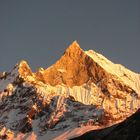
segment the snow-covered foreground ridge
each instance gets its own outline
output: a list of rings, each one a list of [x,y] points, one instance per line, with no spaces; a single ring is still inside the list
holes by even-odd
[[[45,139],[49,140],[56,139],[69,139],[82,134],[90,130],[104,128],[124,120],[129,116],[136,112],[140,105],[140,75],[133,72],[118,64],[113,63],[103,56],[91,50],[87,51],[82,50],[77,42],[75,41],[67,48],[63,56],[52,66],[46,69],[40,68],[37,72],[33,73],[26,61],[22,61],[18,64],[9,72],[6,72],[0,75],[0,139],[41,139],[41,140]]]

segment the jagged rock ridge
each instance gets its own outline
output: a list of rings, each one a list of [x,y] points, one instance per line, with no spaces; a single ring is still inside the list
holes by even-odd
[[[90,130],[102,128],[109,126],[122,121],[126,118],[131,115],[139,108],[140,94],[140,75],[133,72],[118,64],[114,64],[100,54],[93,51],[85,51],[80,48],[79,44],[75,40],[68,48],[60,59],[53,65],[45,70],[41,68],[35,73],[32,72],[26,61],[22,61],[13,68],[10,72],[2,74],[0,80],[0,120],[1,138],[9,138],[20,139],[25,138],[25,133],[30,140],[31,138],[38,139],[44,139],[63,138],[68,139],[67,134],[73,132],[70,136],[74,137],[76,134],[80,135]],[[18,116],[13,119],[14,115]],[[53,132],[55,132],[55,136]]]

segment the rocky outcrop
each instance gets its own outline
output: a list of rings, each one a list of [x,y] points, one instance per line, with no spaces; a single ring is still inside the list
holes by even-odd
[[[19,65],[18,68],[19,75],[24,79],[29,78],[27,77],[32,76],[32,72],[29,66],[26,61],[22,60]]]

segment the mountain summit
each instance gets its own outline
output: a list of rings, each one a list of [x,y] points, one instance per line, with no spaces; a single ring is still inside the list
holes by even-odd
[[[133,72],[121,65],[112,63],[110,60],[92,50],[86,51],[82,50],[76,40],[66,49],[66,50],[61,58],[57,62],[47,69],[39,68],[37,72],[33,73],[26,61],[22,61],[18,64],[9,72],[5,72],[1,74],[0,81],[0,138],[3,139],[37,139],[45,139],[49,140],[56,139],[56,140],[63,139],[70,139],[92,130],[108,127],[123,121],[137,111],[140,105],[140,75]]]

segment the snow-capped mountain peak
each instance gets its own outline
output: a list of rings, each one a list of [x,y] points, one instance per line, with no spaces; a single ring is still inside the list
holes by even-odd
[[[140,107],[140,76],[119,64],[115,64],[103,56],[91,50],[85,52],[75,40],[66,50],[61,58],[57,62],[47,69],[40,68],[34,74],[26,61],[22,61],[13,68],[12,71],[3,73],[0,79],[0,139],[39,139],[43,140],[62,139],[69,139],[87,132],[88,131],[107,127],[122,121],[134,113]]]

